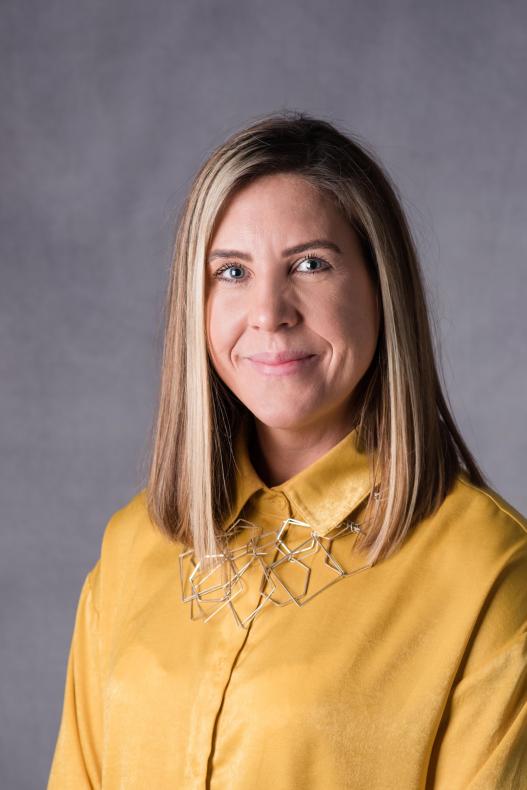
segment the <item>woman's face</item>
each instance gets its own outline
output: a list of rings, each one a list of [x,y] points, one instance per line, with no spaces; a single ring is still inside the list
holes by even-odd
[[[350,396],[369,366],[375,351],[379,326],[379,316],[375,292],[366,267],[355,231],[330,200],[301,176],[282,173],[260,177],[236,193],[223,209],[208,251],[206,281],[206,323],[208,351],[213,365],[220,378],[259,421],[270,427],[296,430],[343,421],[348,408]]]

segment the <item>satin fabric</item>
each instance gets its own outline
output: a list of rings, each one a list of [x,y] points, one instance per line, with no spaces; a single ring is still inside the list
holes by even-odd
[[[356,790],[520,790],[527,787],[527,520],[494,491],[475,487],[461,474],[437,513],[421,522],[392,557],[332,584],[302,606],[267,604],[246,629],[239,628],[227,606],[206,622],[190,618],[190,603],[183,603],[177,562],[183,547],[164,538],[148,519],[143,489],[113,515],[106,526],[99,559],[86,577],[80,593],[67,666],[62,715],[47,790],[149,790],[211,788],[218,790],[283,790],[349,788]],[[225,528],[239,515],[271,531],[287,518],[301,519],[323,536],[349,516],[358,521],[370,487],[369,465],[353,431],[322,457],[282,485],[269,488],[260,479],[251,462],[244,430],[236,438],[237,475],[234,504]],[[246,573],[246,591],[237,603],[248,611],[260,601],[259,573]],[[346,557],[358,568],[365,559],[353,549],[351,536]],[[321,565],[313,568],[310,583],[321,582]],[[298,538],[302,528],[293,525],[288,539]]]

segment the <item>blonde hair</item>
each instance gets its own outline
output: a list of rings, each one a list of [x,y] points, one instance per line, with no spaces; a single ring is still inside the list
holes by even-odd
[[[222,521],[230,510],[234,479],[233,441],[243,419],[251,419],[248,410],[218,377],[208,357],[205,330],[205,259],[221,209],[236,190],[260,176],[286,171],[304,177],[330,197],[355,229],[381,305],[381,326],[374,360],[353,394],[359,441],[371,459],[374,485],[368,500],[369,526],[356,546],[367,551],[372,564],[394,552],[414,525],[435,511],[446,497],[458,474],[464,473],[474,485],[486,486],[485,479],[462,438],[449,409],[439,380],[418,254],[395,187],[373,153],[354,134],[340,132],[332,123],[301,113],[287,111],[264,116],[232,135],[209,156],[197,173],[178,219],[170,278],[165,307],[165,327],[158,409],[153,426],[146,495],[149,516],[164,534],[192,549],[198,559],[221,552]],[[381,498],[373,496],[375,485]]]

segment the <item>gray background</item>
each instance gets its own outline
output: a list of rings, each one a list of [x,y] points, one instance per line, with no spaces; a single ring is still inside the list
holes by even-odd
[[[498,491],[522,512],[527,512],[525,403],[526,385],[525,301],[527,293],[525,190],[527,179],[525,75],[527,71],[527,7],[520,2],[344,1],[179,2],[16,0],[1,3],[0,63],[1,95],[1,445],[2,449],[1,614],[0,786],[19,790],[45,787],[61,711],[67,654],[81,582],[96,560],[106,520],[142,486],[145,455],[157,390],[162,306],[169,265],[174,217],[198,164],[226,135],[261,113],[288,108],[317,114],[355,131],[374,147],[401,190],[419,246],[442,345],[442,364],[452,406],[466,439]]]

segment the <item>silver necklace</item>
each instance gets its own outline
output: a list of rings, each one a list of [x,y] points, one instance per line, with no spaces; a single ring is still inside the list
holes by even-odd
[[[262,528],[252,522],[239,518],[225,530],[223,551],[214,555],[207,555],[200,561],[196,562],[192,548],[179,553],[179,565],[182,601],[190,605],[191,620],[201,619],[205,623],[225,608],[229,608],[238,626],[247,629],[256,616],[271,604],[283,606],[293,603],[300,607],[324,590],[341,579],[372,567],[372,562],[348,570],[332,551],[334,543],[362,532],[361,525],[351,520],[344,521],[324,536],[320,535],[308,523],[291,518],[285,519],[276,530],[263,532]],[[261,566],[260,601],[249,613],[241,616],[234,603],[249,588],[243,577],[256,562]],[[320,556],[334,578],[316,589],[311,571],[313,562],[320,560]],[[290,524],[300,528],[306,538],[292,545],[287,533]],[[252,532],[247,541],[233,548],[229,543],[232,537],[239,534],[243,529]],[[286,583],[283,577],[286,569],[290,573],[293,566],[295,581]],[[268,581],[272,589],[263,592]]]

